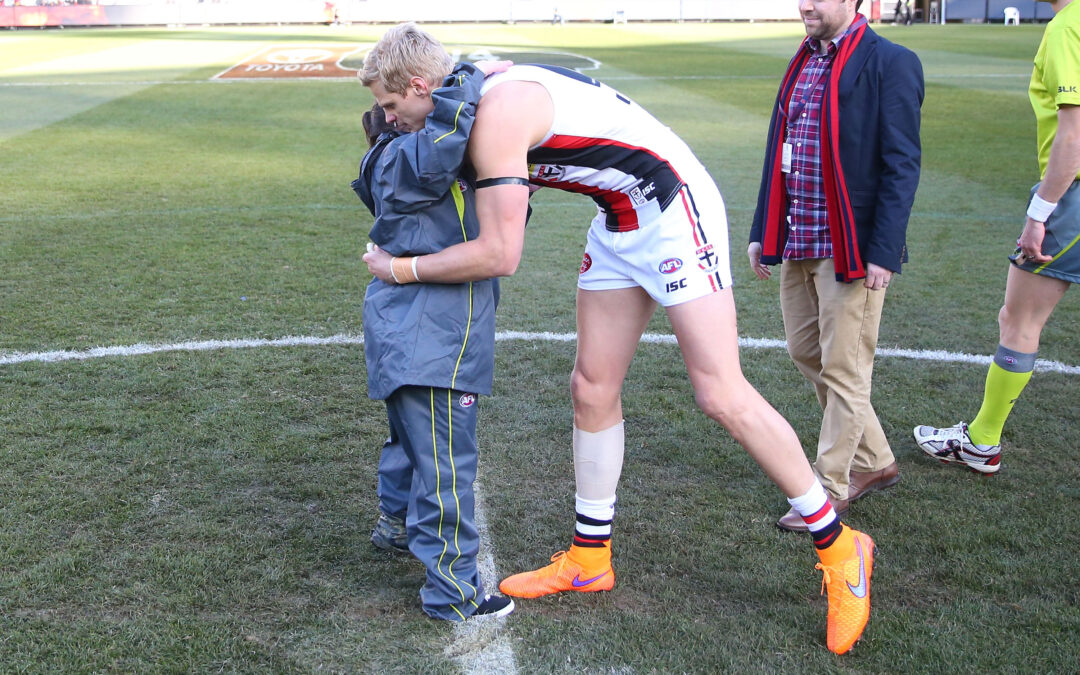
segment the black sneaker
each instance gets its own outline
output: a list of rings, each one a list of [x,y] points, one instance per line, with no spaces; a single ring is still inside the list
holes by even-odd
[[[374,546],[383,550],[407,553],[409,552],[405,521],[381,512],[371,535],[371,541]]]
[[[515,608],[515,604],[512,598],[504,596],[488,594],[479,605],[477,609],[469,618],[494,617],[503,617],[508,615],[513,612]]]

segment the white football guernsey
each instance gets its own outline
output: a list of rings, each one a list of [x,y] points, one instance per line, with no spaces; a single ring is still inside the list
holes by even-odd
[[[681,138],[628,97],[588,76],[562,67],[543,65],[515,65],[505,72],[491,76],[484,82],[483,94],[506,81],[526,81],[540,83],[553,99],[553,125],[540,143],[527,151],[530,183],[590,196],[600,209],[589,239],[579,284],[582,288],[598,290],[640,285],[663,305],[677,304],[730,285],[726,214],[720,193],[709,173]],[[635,259],[630,261],[626,238],[610,252],[622,262],[607,260],[596,239],[598,224],[609,233],[631,233],[644,228]],[[640,268],[638,273],[626,274],[627,263]],[[694,262],[697,274],[687,274]],[[610,274],[604,271],[610,261],[613,266]]]

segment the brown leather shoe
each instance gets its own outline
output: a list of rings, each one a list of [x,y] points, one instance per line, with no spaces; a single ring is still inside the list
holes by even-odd
[[[808,532],[809,529],[802,517],[794,508],[792,508],[777,521],[776,526],[783,530],[794,532]],[[838,500],[827,494],[827,498],[838,516],[842,517],[847,514],[848,508],[849,500]]]
[[[898,483],[900,479],[898,465],[895,461],[880,471],[866,472],[850,471],[850,480],[848,494],[848,501],[850,502],[865,496],[870,493],[886,489]]]

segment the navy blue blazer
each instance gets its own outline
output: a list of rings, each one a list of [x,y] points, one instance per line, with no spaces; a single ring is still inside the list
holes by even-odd
[[[878,35],[868,27],[840,77],[838,94],[841,162],[856,223],[856,239],[863,262],[876,264],[894,272],[900,272],[902,263],[907,261],[906,230],[919,179],[921,161],[920,112],[925,92],[922,64],[913,52]],[[766,157],[750,241],[762,242],[765,208],[765,189],[772,167],[773,157]],[[776,123],[776,114],[769,134],[783,133],[783,122]]]

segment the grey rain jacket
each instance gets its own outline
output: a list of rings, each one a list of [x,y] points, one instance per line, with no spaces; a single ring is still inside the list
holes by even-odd
[[[362,159],[359,178],[352,183],[353,189],[376,218],[369,235],[372,241],[393,256],[413,256],[433,253],[477,236],[479,226],[475,209],[474,177],[462,166],[484,75],[472,65],[460,64],[431,95],[435,106],[422,131],[409,134],[384,134]],[[367,287],[362,313],[369,395],[372,399],[385,399],[402,385],[430,386],[486,395],[491,393],[494,365],[495,317],[499,282],[495,279],[459,284],[410,283],[405,285],[387,284],[374,277]]]

